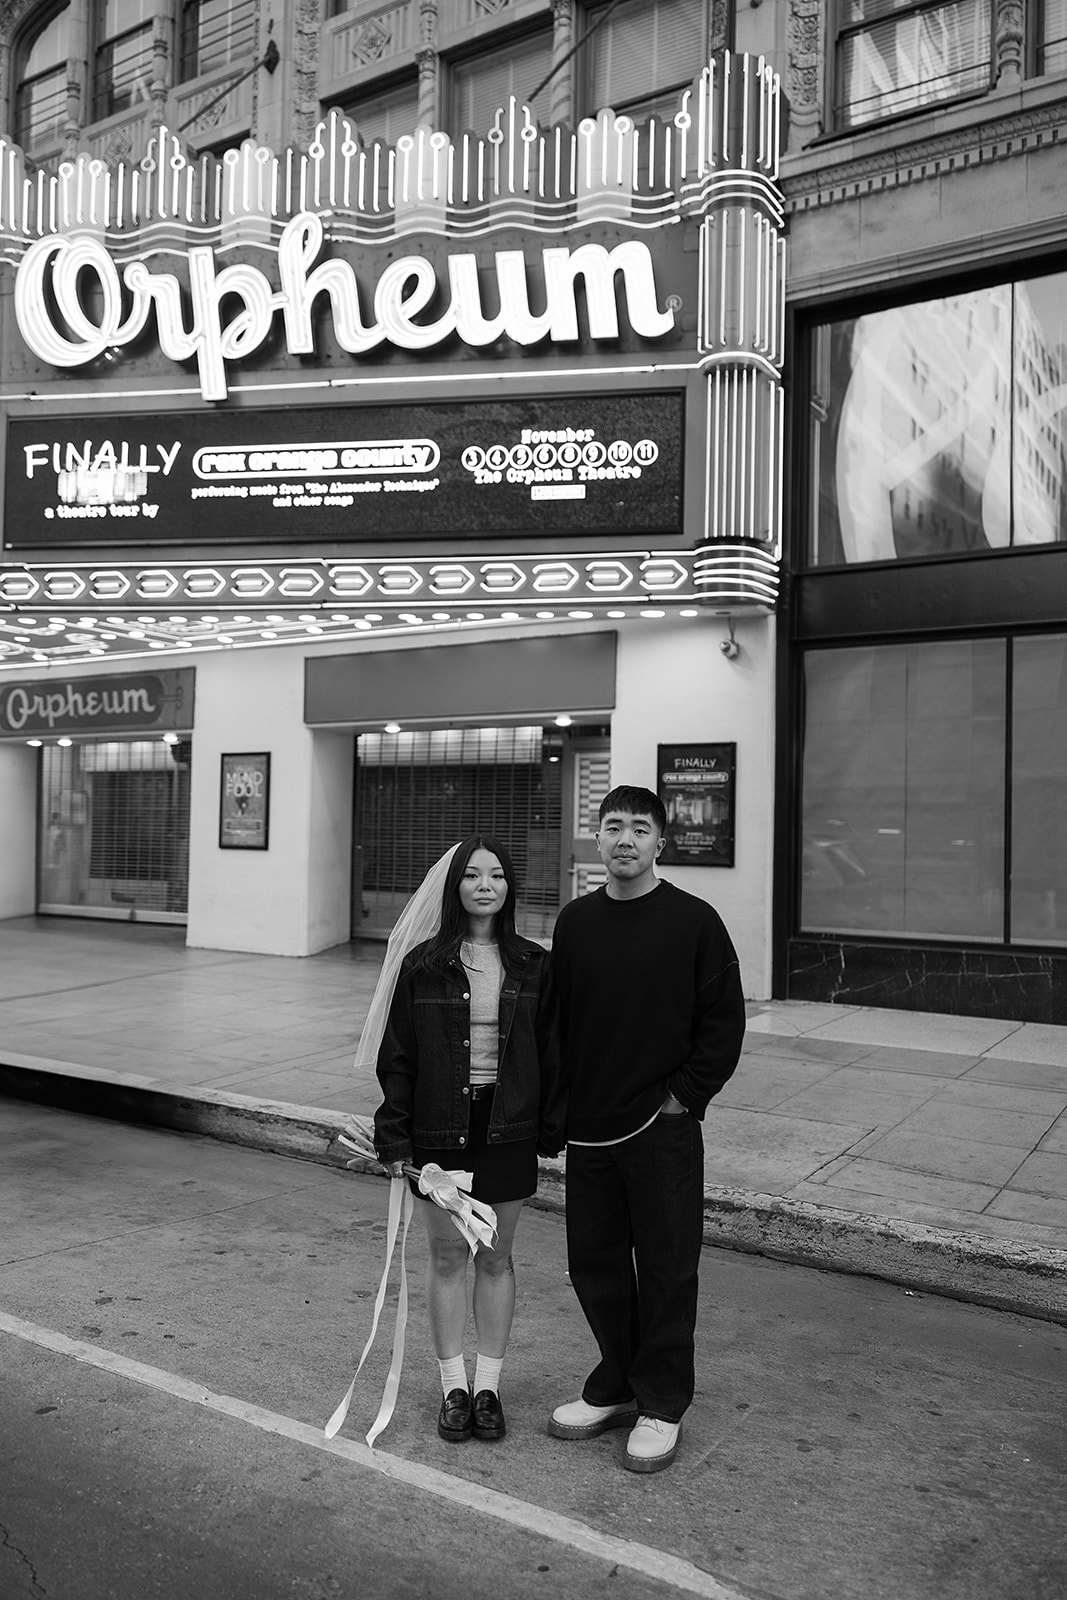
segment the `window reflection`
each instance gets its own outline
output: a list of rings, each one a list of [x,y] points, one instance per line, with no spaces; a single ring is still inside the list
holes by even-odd
[[[947,4],[914,5],[910,0],[850,0],[843,6],[838,45],[837,127],[852,127],[988,88],[991,80],[990,7],[987,0],[952,0]]]
[[[1067,351],[1063,314],[1067,274],[909,305],[823,326],[815,330],[810,418],[813,473],[812,558],[815,565],[934,557],[1067,539]]]

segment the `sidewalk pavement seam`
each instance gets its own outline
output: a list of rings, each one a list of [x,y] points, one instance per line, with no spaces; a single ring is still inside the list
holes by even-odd
[[[705,1184],[704,1243],[812,1267],[880,1278],[917,1292],[929,1292],[1067,1325],[1067,1250],[997,1239],[859,1211],[848,1211],[782,1196]],[[206,1089],[161,1084],[149,1078],[8,1053],[0,1064],[0,1095],[172,1130],[198,1134],[255,1149],[312,1161],[342,1172],[346,1158],[336,1147],[336,1137],[347,1121],[346,1113]],[[539,1189],[531,1204],[561,1214],[565,1205],[565,1161],[541,1160]],[[373,1162],[357,1170],[375,1171]]]

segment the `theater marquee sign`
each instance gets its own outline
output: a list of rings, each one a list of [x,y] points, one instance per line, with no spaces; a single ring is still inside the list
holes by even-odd
[[[656,393],[488,402],[457,401],[395,406],[288,408],[211,413],[14,419],[9,423],[5,508],[7,546],[193,544],[350,540],[360,523],[372,519],[375,540],[452,539],[460,527],[466,536],[541,535],[681,536],[683,405],[680,393]]]
[[[4,547],[41,552],[41,563],[0,568],[0,605],[89,606],[109,597],[173,602],[275,593],[274,569],[244,570],[233,551],[259,543],[295,549],[301,564],[365,562],[355,574],[300,578],[300,586],[379,605],[394,592],[396,546],[403,542],[413,591],[455,582],[490,607],[543,591],[542,551],[571,561],[575,598],[609,605],[605,573],[584,574],[577,558],[610,555],[620,584],[636,592],[670,569],[671,601],[774,607],[782,513],[784,254],[779,81],[762,58],[721,52],[679,96],[676,113],[639,122],[606,110],[574,127],[543,128],[512,98],[483,138],[419,129],[394,145],[363,145],[342,113],[330,112],[307,150],[277,153],[248,141],[221,157],[190,161],[179,138],[160,128],[142,162],[111,165],[85,154],[32,174],[19,148],[0,138],[1,347],[18,351],[23,392],[8,383]],[[464,576],[422,573],[423,543],[458,538],[457,561],[474,541],[496,541]],[[122,552],[187,545],[192,566],[124,564]],[[84,568],[71,551],[100,549]]]

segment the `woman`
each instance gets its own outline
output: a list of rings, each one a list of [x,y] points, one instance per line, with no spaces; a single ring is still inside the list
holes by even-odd
[[[407,1163],[473,1171],[472,1196],[495,1208],[498,1232],[495,1247],[479,1249],[474,1258],[473,1308],[478,1347],[472,1388],[468,1383],[463,1351],[467,1314],[467,1246],[441,1208],[419,1197],[428,1239],[427,1296],[431,1335],[440,1370],[443,1397],[437,1431],[447,1441],[503,1439],[506,1429],[498,1384],[516,1303],[511,1249],[522,1204],[537,1188],[537,1154],[557,1155],[563,1143],[563,1108],[546,952],[515,929],[516,876],[506,849],[495,837],[480,835],[460,843],[429,875],[418,895],[433,899],[440,926],[402,958],[377,1059],[377,1074],[385,1097],[375,1116],[375,1147],[380,1163],[396,1178]],[[405,913],[409,928],[419,922]]]

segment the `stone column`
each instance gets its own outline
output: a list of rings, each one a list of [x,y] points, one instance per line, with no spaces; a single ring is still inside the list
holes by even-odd
[[[783,84],[788,102],[789,130],[789,149],[800,149],[821,133],[824,127],[823,103],[824,87],[823,44],[825,33],[822,0],[789,0],[787,24],[788,60]],[[832,50],[832,40],[828,39],[827,48]]]
[[[1016,87],[1021,84],[1023,75],[1023,55],[1025,39],[1025,24],[1023,0],[997,0],[995,11],[994,51],[994,80],[998,87]]]
[[[557,69],[549,85],[549,99],[548,124],[564,123],[572,127],[575,113],[575,79],[579,56],[573,56],[561,65],[575,44],[575,0],[553,0],[553,27],[552,66]]]
[[[440,103],[440,82],[439,57],[436,47],[438,16],[438,0],[419,0],[418,24],[419,28],[419,43],[416,53],[418,76],[417,105],[417,124],[433,130],[440,127],[444,120]]]

